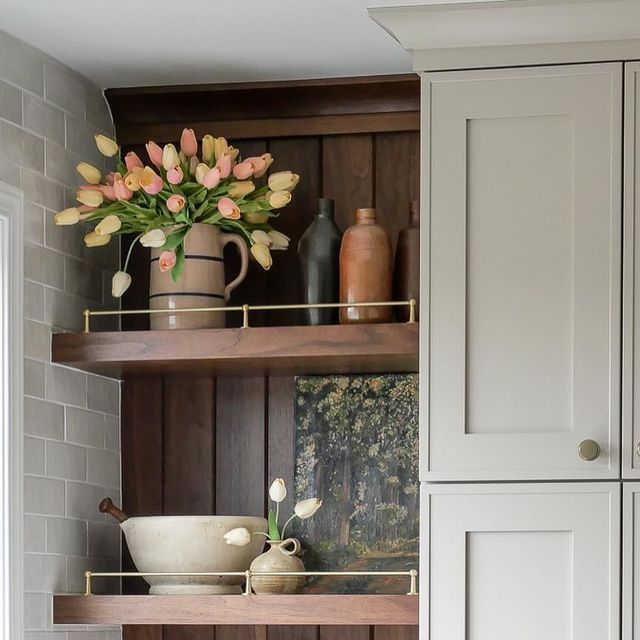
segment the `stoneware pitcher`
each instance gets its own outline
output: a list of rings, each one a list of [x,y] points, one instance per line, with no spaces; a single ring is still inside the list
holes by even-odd
[[[301,550],[300,542],[294,538],[289,538],[283,541],[266,541],[270,548],[264,553],[254,559],[250,566],[250,570],[256,572],[304,572],[305,568],[301,560],[296,556]],[[293,594],[298,592],[303,585],[305,580],[304,576],[252,576],[251,583],[256,594]]]
[[[184,243],[185,255],[185,264],[183,273],[177,283],[173,282],[170,271],[162,272],[157,267],[162,248],[154,248],[151,253],[149,303],[151,309],[169,309],[215,307],[224,307],[228,301],[231,291],[245,279],[248,266],[248,251],[246,243],[240,235],[222,232],[218,227],[207,224],[194,224],[185,237]],[[176,329],[222,328],[225,324],[225,312],[198,312],[196,313],[166,313],[150,315],[150,326],[151,330]],[[238,276],[225,286],[225,277],[223,253],[224,247],[230,243],[235,244],[240,254],[241,266]]]

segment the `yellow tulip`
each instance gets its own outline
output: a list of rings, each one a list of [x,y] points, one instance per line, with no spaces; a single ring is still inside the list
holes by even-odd
[[[226,139],[223,137],[219,137],[214,139],[214,152],[216,160],[225,154],[228,154],[229,146]]]
[[[242,214],[245,221],[251,224],[264,224],[268,221],[269,217],[268,213],[262,212],[247,212]]]
[[[180,164],[180,161],[177,150],[173,144],[166,144],[163,149],[162,160],[162,164],[165,170],[168,171],[174,168]]]
[[[111,157],[117,154],[119,148],[117,143],[112,139],[108,137],[98,133],[95,137],[96,144],[99,150],[103,155],[107,157]]]
[[[141,188],[140,181],[140,176],[143,170],[138,168],[138,171],[132,172],[125,175],[124,180],[125,185],[129,190],[133,191],[137,191]]]
[[[267,233],[268,237],[270,241],[270,246],[271,250],[285,250],[288,248],[290,241],[289,237],[277,231],[272,230]]]
[[[57,225],[72,225],[77,223],[80,219],[80,213],[78,209],[74,207],[70,207],[58,213],[54,217],[54,223]]]
[[[264,244],[269,247],[271,245],[271,241],[268,235],[265,231],[261,230],[254,230],[251,235],[251,239],[256,243]]]
[[[268,179],[268,185],[271,190],[275,192],[284,190],[289,191],[293,190],[298,183],[299,179],[299,175],[291,172],[292,171],[282,171],[271,174]]]
[[[85,162],[80,162],[76,168],[77,171],[87,183],[94,185],[99,184],[101,179],[101,172],[95,167]]]
[[[215,142],[214,137],[208,134],[203,137],[202,142],[202,159],[204,163],[211,164],[211,162],[214,158],[215,152]]]
[[[98,223],[95,229],[95,233],[100,236],[110,235],[118,231],[121,227],[121,221],[119,217],[115,215],[108,215]]]
[[[236,160],[239,154],[239,149],[236,148],[232,146],[229,146],[227,150],[227,154],[231,157],[232,161]]]
[[[105,245],[110,241],[111,237],[110,235],[99,235],[93,231],[84,236],[84,241],[86,246],[90,248],[97,247]]]
[[[256,260],[265,270],[270,270],[272,263],[272,259],[271,254],[267,245],[260,243],[256,243],[252,245],[250,250],[253,256]]]
[[[203,184],[204,177],[210,169],[210,167],[206,163],[202,162],[197,165],[195,171],[195,179],[198,184]]]
[[[241,198],[251,193],[255,190],[255,185],[252,181],[249,180],[245,181],[232,182],[230,185],[231,189],[228,194],[230,198]]]
[[[87,206],[94,207],[99,207],[103,203],[104,199],[103,194],[99,191],[87,189],[82,189],[77,192],[77,200],[83,204]]]
[[[281,208],[285,206],[290,202],[292,197],[290,191],[276,191],[268,195],[268,201],[271,207],[275,209]]]

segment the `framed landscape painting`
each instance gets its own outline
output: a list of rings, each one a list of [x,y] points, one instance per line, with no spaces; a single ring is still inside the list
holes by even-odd
[[[307,570],[366,571],[407,571],[418,567],[419,500],[418,459],[418,377],[414,374],[387,374],[379,375],[297,377],[295,387],[295,492],[297,500],[315,496],[323,500],[323,506],[311,519],[297,522],[294,534],[301,539],[305,551],[303,559]],[[404,577],[359,577],[347,578],[322,577],[308,580],[304,593],[406,593],[410,582]]]

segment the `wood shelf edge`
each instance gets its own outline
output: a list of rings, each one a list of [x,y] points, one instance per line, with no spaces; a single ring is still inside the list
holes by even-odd
[[[383,625],[402,626],[418,624],[418,597],[403,595],[327,595],[304,594],[300,595],[255,595],[157,596],[131,595],[109,596],[53,595],[53,624],[118,625]]]
[[[390,323],[389,324],[264,327],[171,331],[98,332],[71,334],[56,334],[52,336],[52,362],[118,378],[129,372],[162,372],[200,369],[222,374],[243,375],[269,374],[362,373],[415,372],[418,368],[418,324]]]

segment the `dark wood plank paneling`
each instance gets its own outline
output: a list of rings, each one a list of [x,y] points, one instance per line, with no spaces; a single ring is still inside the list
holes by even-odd
[[[320,640],[370,640],[370,627],[366,626],[343,626],[338,625],[334,626],[324,626],[320,627]]]
[[[109,89],[106,93],[121,144],[141,144],[152,138],[158,142],[168,142],[178,137],[183,126],[193,127],[198,135],[209,132],[236,138],[277,137],[365,132],[414,130],[419,127],[420,83],[416,74],[279,82]]]
[[[378,221],[389,233],[395,250],[399,230],[407,228],[409,215],[409,200],[419,200],[419,161],[420,142],[418,132],[380,134],[375,136],[375,199],[378,217]]]
[[[323,140],[323,197],[335,199],[336,213],[336,221],[343,231],[355,222],[355,209],[374,206],[374,174],[373,137],[369,135],[349,135],[345,136],[326,137]]]
[[[248,378],[222,378],[217,380],[216,419],[216,450],[217,454],[216,471],[216,513],[221,515],[236,514],[260,515],[265,513],[265,379],[261,377]],[[266,628],[253,626],[216,627],[216,640],[266,640]]]
[[[401,625],[399,626],[374,626],[373,640],[418,640],[418,625]]]
[[[138,515],[161,515],[163,510],[162,479],[163,450],[162,381],[160,377],[140,379],[135,378],[126,380],[122,387],[121,441],[122,461],[122,485],[123,509],[128,513]],[[163,640],[162,627],[130,627],[124,629],[125,640]],[[148,594],[148,585],[141,579],[123,581],[123,593],[140,594]],[[123,571],[136,571],[123,539]]]
[[[291,138],[280,140],[274,140],[269,143],[269,149],[274,158],[272,171],[290,170],[300,175],[300,181],[293,193],[293,198],[291,202],[274,221],[274,227],[292,238],[288,251],[273,251],[273,264],[268,274],[268,284],[269,304],[288,304],[302,302],[301,291],[300,270],[298,266],[297,247],[299,239],[315,216],[317,200],[321,195],[321,147],[319,138]],[[269,313],[269,326],[284,326],[304,324],[304,316],[300,310],[294,311],[276,311]]]
[[[288,625],[290,626],[271,626],[267,627],[267,636],[268,640],[319,640],[320,635],[319,627],[297,626]]]
[[[164,502],[164,513],[168,515],[196,515],[213,513],[215,494],[214,447],[214,400],[215,386],[213,378],[197,378],[182,376],[168,376],[164,382],[164,475],[163,480]],[[163,640],[214,640],[214,626],[164,626]]]

